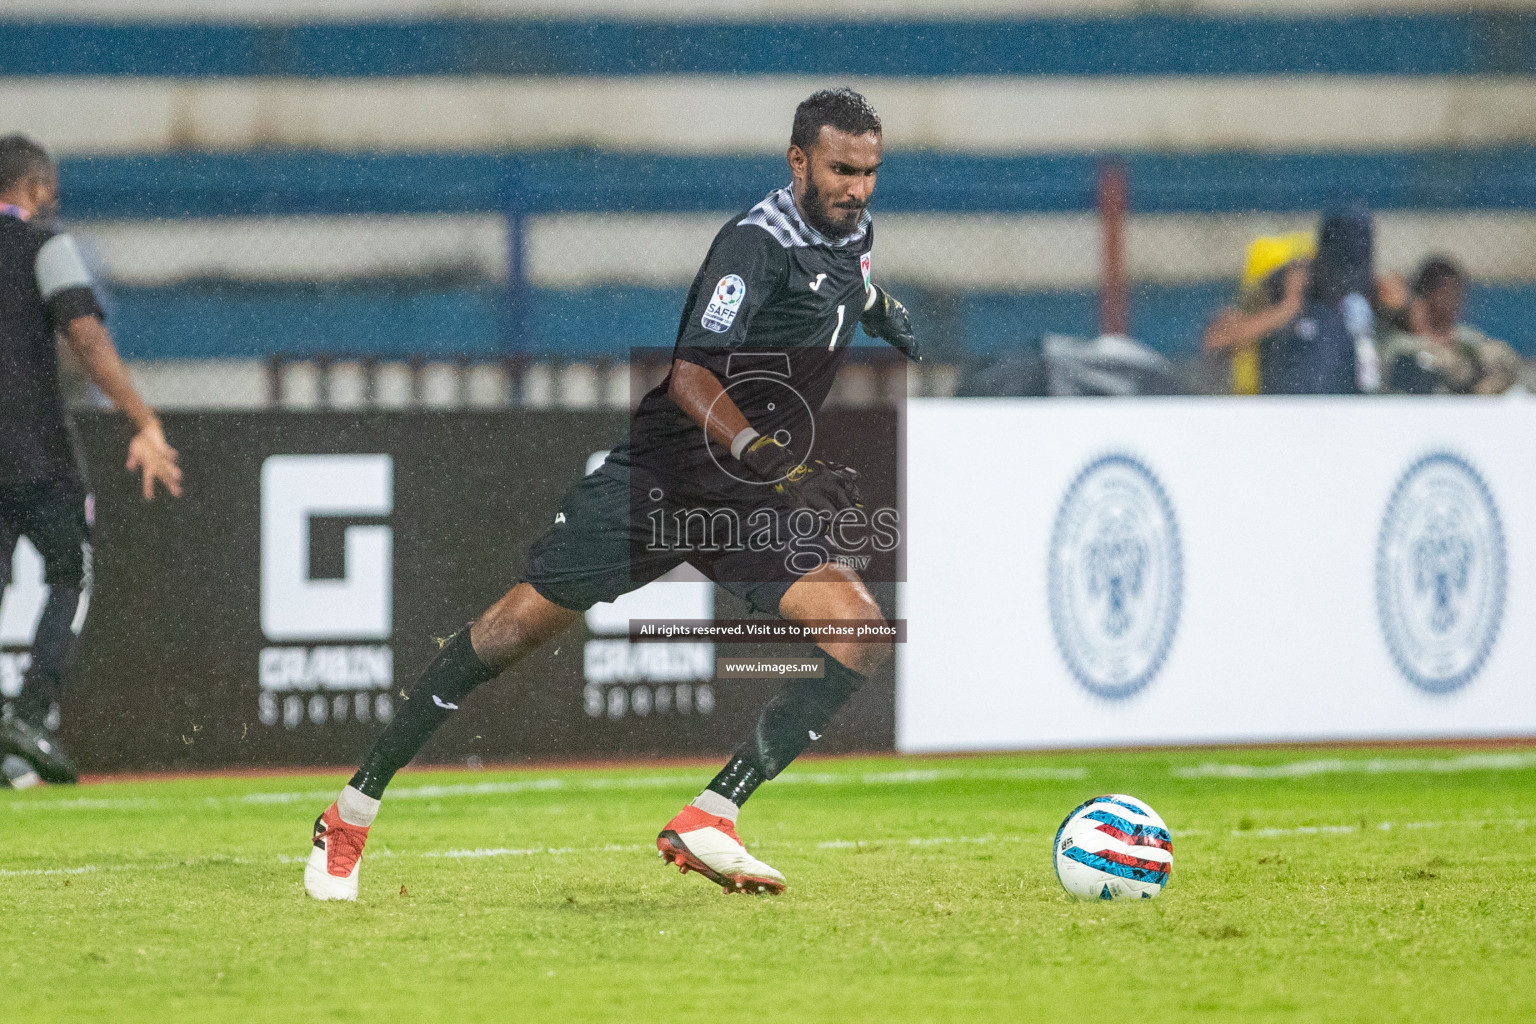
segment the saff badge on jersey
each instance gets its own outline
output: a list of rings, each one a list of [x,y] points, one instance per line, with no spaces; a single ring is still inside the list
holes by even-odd
[[[868,293],[871,287],[871,260],[872,250],[864,252],[860,257],[860,266],[866,293]]]
[[[711,331],[718,333],[726,333],[731,327],[739,311],[746,292],[745,282],[739,275],[731,274],[720,279],[706,308],[701,319],[702,326]]]

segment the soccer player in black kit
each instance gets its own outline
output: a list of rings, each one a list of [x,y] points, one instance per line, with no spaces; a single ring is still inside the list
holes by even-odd
[[[818,92],[797,107],[787,157],[794,180],[723,226],[688,293],[668,378],[641,400],[627,438],[566,494],[552,524],[533,545],[522,580],[475,622],[446,641],[340,796],[316,821],[305,879],[307,892],[318,899],[356,899],[362,850],[386,786],[469,693],[574,622],[584,610],[652,581],[685,560],[756,609],[793,621],[884,619],[858,574],[833,560],[808,568],[769,545],[737,544],[692,552],[654,543],[654,523],[685,510],[719,511],[747,524],[810,518],[823,529],[861,506],[854,471],[810,457],[811,418],[827,396],[857,324],[917,359],[907,310],[868,279],[874,228],[867,210],[882,154],[881,121],[863,97],[849,89]],[[823,639],[824,679],[791,679],[763,709],[754,729],[702,793],[663,828],[656,845],[667,862],[699,873],[730,891],[779,892],[785,885],[781,873],[747,853],[734,828],[740,807],[760,784],[775,777],[824,730],[832,716],[891,654],[887,643]],[[737,366],[769,366],[769,372],[741,377]]]
[[[64,671],[89,598],[89,538],[94,506],[59,391],[56,336],[62,337],[91,380],[133,422],[136,432],[128,446],[127,469],[141,471],[144,499],[152,500],[157,482],[179,497],[181,471],[153,410],[138,395],[108,333],[87,272],[72,237],[51,228],[58,201],[57,169],[45,149],[22,135],[0,137],[0,588],[9,582],[13,549],[25,535],[42,555],[49,592],[34,635],[31,660],[21,692],[0,728],[0,753],[26,761],[45,782],[75,782],[75,768],[44,726],[51,708],[58,703]]]

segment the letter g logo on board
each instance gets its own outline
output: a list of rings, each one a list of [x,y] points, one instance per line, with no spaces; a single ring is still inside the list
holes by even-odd
[[[386,525],[352,525],[344,528],[344,571],[341,579],[310,579],[310,521],[317,516],[389,516],[393,507],[393,467],[390,455],[280,455],[267,458],[261,471],[261,620],[263,632],[271,641],[344,640],[386,640],[392,632],[392,529]]]

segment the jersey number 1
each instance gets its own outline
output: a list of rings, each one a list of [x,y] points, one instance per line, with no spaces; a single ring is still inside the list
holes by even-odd
[[[846,304],[840,304],[837,308],[837,322],[832,335],[829,345],[829,352],[834,350],[845,318]]]

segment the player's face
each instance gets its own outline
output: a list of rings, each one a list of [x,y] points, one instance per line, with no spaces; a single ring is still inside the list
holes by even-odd
[[[823,125],[817,142],[806,151],[791,145],[789,155],[802,214],[816,230],[835,237],[848,234],[855,229],[873,193],[882,153],[882,136],[873,132],[855,135]]]

